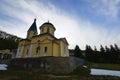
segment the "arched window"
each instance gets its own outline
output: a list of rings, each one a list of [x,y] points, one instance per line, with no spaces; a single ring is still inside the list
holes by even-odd
[[[47,51],[47,47],[44,48],[44,53],[48,52]]]
[[[36,51],[36,55],[37,57],[40,51],[40,40],[38,40],[37,43]]]

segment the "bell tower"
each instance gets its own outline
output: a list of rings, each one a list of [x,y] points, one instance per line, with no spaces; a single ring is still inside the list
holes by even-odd
[[[38,34],[37,31],[36,20],[35,18],[33,23],[30,27],[27,32],[27,39],[30,39],[34,36]]]

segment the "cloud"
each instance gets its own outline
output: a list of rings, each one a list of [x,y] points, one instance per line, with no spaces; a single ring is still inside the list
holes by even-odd
[[[39,26],[40,26],[45,22],[49,20],[56,28],[55,36],[59,38],[64,37],[66,37],[70,45],[69,48],[74,48],[77,43],[83,50],[85,46],[87,44],[94,46],[95,44],[97,47],[101,44],[105,45],[109,45],[115,43],[119,43],[120,37],[120,33],[118,36],[116,32],[115,33],[116,29],[112,31],[114,32],[108,33],[110,32],[105,28],[95,24],[90,21],[83,19],[79,16],[77,17],[79,18],[73,17],[75,16],[71,14],[66,12],[59,8],[55,6],[51,3],[49,1],[45,3],[43,0],[22,0],[3,0],[0,4],[1,8],[0,9],[0,13],[5,14],[3,15],[8,16],[10,17],[8,21],[8,19],[0,18],[0,29],[4,30],[12,34],[18,35],[18,36],[26,38],[27,31],[32,23],[33,23],[34,18],[37,18],[37,23],[38,29],[39,31]],[[114,38],[112,37],[116,37],[116,39]],[[40,34],[40,31],[39,32]],[[113,34],[114,33],[114,36]]]
[[[94,8],[92,9],[95,9],[97,13],[108,17],[117,18],[120,8],[120,0],[91,0],[88,2],[90,2],[92,7]]]

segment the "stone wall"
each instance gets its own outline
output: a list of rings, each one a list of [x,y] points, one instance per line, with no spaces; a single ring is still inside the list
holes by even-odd
[[[0,64],[5,64],[9,65],[10,61],[10,59],[8,60],[0,60]]]
[[[10,63],[11,66],[17,66],[27,68],[32,68],[34,70],[38,70],[42,72],[55,73],[68,73],[72,72],[75,68],[83,64],[85,62],[81,59],[80,59],[73,57],[41,57],[37,58],[20,58],[12,59]]]

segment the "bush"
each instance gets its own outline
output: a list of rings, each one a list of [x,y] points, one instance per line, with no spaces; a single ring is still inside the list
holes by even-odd
[[[81,66],[77,68],[71,73],[69,74],[74,75],[85,76],[89,76],[90,74],[90,69],[82,67],[83,66]]]

